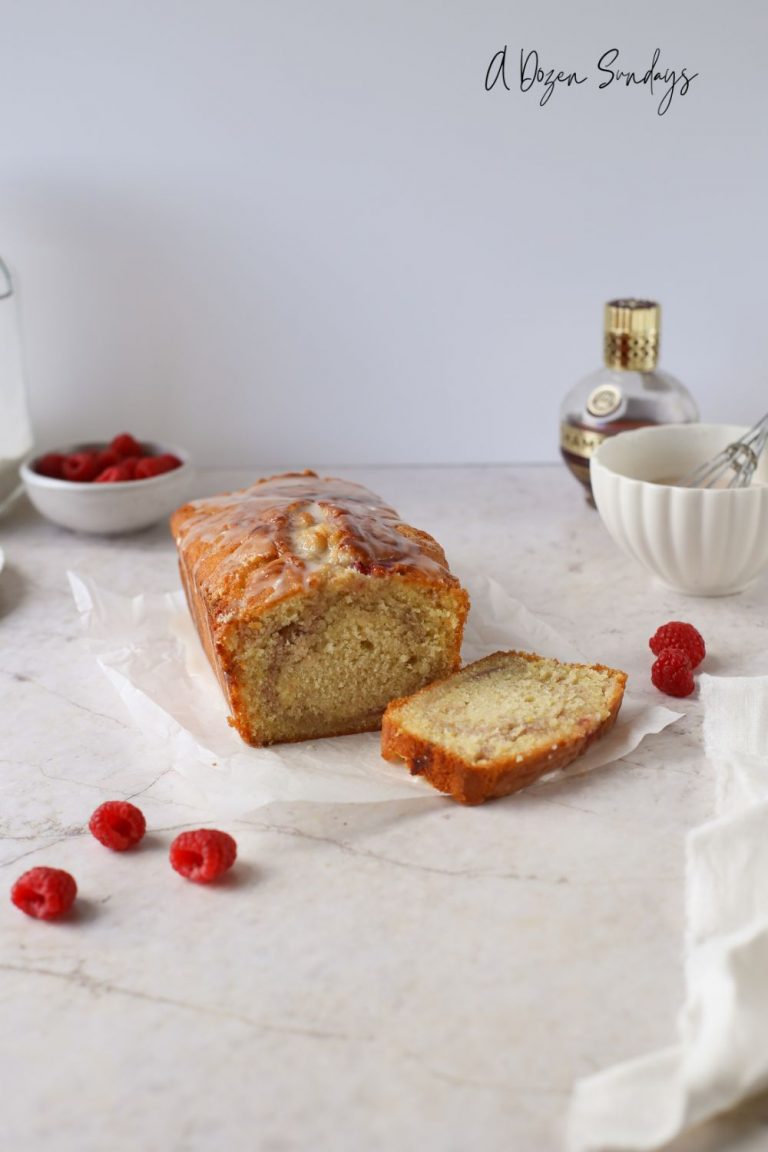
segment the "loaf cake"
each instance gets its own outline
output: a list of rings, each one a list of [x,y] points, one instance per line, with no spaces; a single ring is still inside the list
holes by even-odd
[[[230,721],[246,742],[255,746],[377,729],[387,703],[457,669],[469,598],[448,567],[443,550],[431,536],[401,522],[396,512],[363,486],[306,472],[273,476],[241,491],[196,501],[176,510],[171,519],[182,579],[192,617],[230,708]]]
[[[544,774],[568,765],[611,728],[621,706],[627,674],[601,665],[569,664],[523,652],[499,652],[484,658],[407,698],[392,701],[384,714],[381,739],[382,755],[388,760],[405,762],[413,774],[420,774],[436,788],[464,804],[472,805],[522,789]]]

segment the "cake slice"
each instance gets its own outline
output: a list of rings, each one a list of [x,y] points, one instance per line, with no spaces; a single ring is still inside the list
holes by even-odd
[[[621,704],[627,677],[624,672],[600,665],[569,664],[523,652],[499,652],[481,659],[407,697],[392,701],[384,713],[381,744],[384,759],[405,762],[413,774],[420,774],[436,788],[464,804],[473,805],[520,790],[545,774],[568,765],[613,726]]]

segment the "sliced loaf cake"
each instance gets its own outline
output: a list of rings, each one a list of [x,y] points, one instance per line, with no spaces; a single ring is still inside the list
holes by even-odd
[[[306,472],[267,478],[242,491],[194,501],[175,512],[170,523],[178,547],[180,571],[192,617],[231,710],[231,722],[246,742],[256,746],[378,729],[387,703],[457,669],[469,597],[449,569],[443,549],[430,535],[401,521],[397,513],[363,486]]]
[[[624,672],[600,665],[569,664],[523,652],[500,652],[483,658],[403,699],[392,701],[385,711],[382,727],[382,756],[388,760],[405,762],[413,774],[422,774],[434,787],[464,804],[472,805],[519,790],[545,774],[568,765],[613,726],[621,704],[627,677]]]

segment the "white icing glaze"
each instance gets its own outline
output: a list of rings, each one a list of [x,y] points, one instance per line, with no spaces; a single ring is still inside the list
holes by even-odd
[[[191,579],[207,600],[226,599],[229,613],[234,602],[241,607],[250,602],[274,600],[313,585],[329,567],[352,569],[371,577],[416,571],[451,584],[458,583],[445,565],[440,548],[428,537],[405,528],[395,511],[363,487],[348,481],[305,474],[277,476],[244,490],[197,501],[183,510],[176,527],[177,544],[188,566]]]

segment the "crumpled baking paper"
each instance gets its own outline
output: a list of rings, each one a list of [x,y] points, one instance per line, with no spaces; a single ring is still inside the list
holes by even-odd
[[[686,998],[678,1022],[678,1044],[580,1080],[575,1087],[569,1122],[569,1148],[574,1152],[634,1152],[664,1148],[681,1132],[737,1105],[740,1101],[768,1088],[768,676],[723,678],[701,675],[705,751],[716,773],[716,817],[688,833],[686,844]]]
[[[171,765],[180,772],[214,811],[235,817],[274,801],[365,802],[436,797],[436,792],[424,781],[380,757],[378,732],[255,749],[246,745],[227,722],[227,706],[197,636],[182,591],[126,597],[100,587],[86,577],[70,572],[69,580],[91,649],[137,724],[147,735],[166,744]],[[472,604],[462,655],[468,661],[497,650],[520,649],[568,660],[584,660],[580,653],[546,624],[531,614],[491,579],[468,585]],[[633,699],[628,691],[612,733],[597,743],[566,772],[580,774],[620,758],[636,747],[647,733],[657,733],[681,715],[661,706],[648,706]]]

